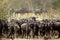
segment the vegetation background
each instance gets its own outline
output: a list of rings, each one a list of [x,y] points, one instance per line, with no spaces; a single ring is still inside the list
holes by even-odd
[[[8,12],[9,9],[11,8],[18,9],[24,7],[28,8],[32,10],[33,9],[38,9],[42,7],[44,8],[42,9],[48,10],[48,12],[44,13],[43,13],[40,15],[34,15],[39,17],[42,18],[55,18],[60,19],[60,0],[0,0],[0,19],[5,19],[9,17]],[[22,15],[25,17],[32,16],[31,14],[28,14],[28,16],[26,16],[27,14]]]

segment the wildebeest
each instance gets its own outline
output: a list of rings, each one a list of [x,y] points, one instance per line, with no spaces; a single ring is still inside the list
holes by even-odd
[[[31,36],[29,35],[31,30],[29,26],[29,24],[25,23],[24,22],[21,26],[22,33],[22,37],[26,37],[26,35],[28,39],[28,36]]]
[[[26,19],[16,20],[12,19],[9,23],[7,20],[4,20],[0,19],[0,36],[5,35],[3,34],[7,34],[8,37],[11,37],[9,36],[14,37],[12,36],[17,37],[15,36],[19,37],[17,36],[28,37],[26,38],[30,37],[33,37],[34,38],[39,36],[40,35],[44,37],[46,35],[47,36],[56,31],[58,31],[59,32],[58,37],[60,37],[60,21],[56,19],[57,20],[50,19],[46,19],[38,20],[37,21],[35,17],[32,17],[30,21],[30,19]],[[54,35],[53,33],[52,35]],[[39,35],[39,33],[40,33],[40,34]]]
[[[3,26],[2,21],[0,18],[0,37],[2,34]]]
[[[28,22],[31,23],[29,25],[31,29],[33,38],[36,36],[38,37],[39,27],[39,21],[37,21],[33,16],[32,21]]]
[[[23,37],[25,35],[27,35],[27,37],[31,35],[28,34],[32,31],[33,37],[37,36],[38,34],[38,28],[39,30],[38,25],[36,21],[35,17],[32,17],[32,20],[27,20],[27,22],[24,22],[21,26],[22,31],[23,35],[22,33]]]
[[[39,29],[41,37],[42,36],[50,36],[50,34],[52,27],[51,29],[50,19],[44,19],[40,21]]]
[[[1,31],[0,35],[8,34],[8,24],[7,20],[0,19],[0,33]]]
[[[31,11],[26,8],[22,8],[20,9],[15,11],[15,13],[26,13],[33,12]]]
[[[52,20],[52,30],[54,31],[58,31],[59,32],[58,37],[59,39],[60,37],[60,22],[55,21],[53,22]]]
[[[14,28],[18,28],[15,30],[17,35],[19,35],[16,37],[21,36],[22,36],[22,32],[23,34],[22,30],[21,25],[25,23],[27,23],[27,19],[16,20],[12,19],[11,21],[15,23],[13,23],[14,25],[13,24]],[[14,26],[17,25],[19,26]]]
[[[46,33],[47,32],[49,27],[48,26],[48,20],[46,19],[44,20],[42,20],[42,26],[43,24],[42,28],[43,26],[43,31]]]
[[[16,24],[14,20],[11,20],[11,22],[9,23],[9,27],[8,28],[9,28],[9,34],[8,37],[12,36],[11,37],[14,37],[15,36],[16,37],[17,34],[16,33],[17,33],[17,30],[19,30],[20,28],[18,24]],[[16,35],[15,34],[16,34]]]
[[[42,9],[36,9],[35,12],[35,14],[39,14],[42,13]]]

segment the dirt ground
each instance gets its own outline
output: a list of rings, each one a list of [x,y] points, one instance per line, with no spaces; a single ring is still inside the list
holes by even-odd
[[[0,38],[0,40],[46,40],[42,38],[40,39],[26,39],[22,38],[24,39],[20,38],[11,39],[7,38]],[[50,40],[60,40],[60,38],[58,39],[47,39]]]

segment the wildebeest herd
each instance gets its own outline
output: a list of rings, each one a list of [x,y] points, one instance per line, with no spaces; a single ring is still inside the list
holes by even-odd
[[[0,37],[5,37],[10,38],[14,37],[12,38],[17,37],[25,38],[23,37],[27,38],[31,37],[30,38],[32,37],[33,38],[37,37],[35,38],[38,38],[38,36],[44,37],[45,35],[48,36],[46,35],[51,35],[51,38],[54,34],[52,33],[56,31],[58,32],[58,38],[60,38],[60,20],[55,19],[57,20],[53,19],[47,19],[37,20],[35,19],[37,18],[33,17],[30,19],[26,19],[16,20],[12,19],[9,23],[7,20],[4,20],[0,19]]]

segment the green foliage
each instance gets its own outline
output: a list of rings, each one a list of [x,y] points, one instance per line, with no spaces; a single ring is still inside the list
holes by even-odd
[[[6,8],[7,6],[7,2],[6,1],[8,0],[0,0],[0,19],[6,19],[7,17],[7,12]]]
[[[36,9],[37,7],[37,9],[42,7],[44,5],[47,7],[45,8],[53,7],[55,9],[56,8],[60,8],[60,0],[9,0],[9,4],[10,8],[14,8],[18,9],[22,7],[31,8],[29,9],[33,8]]]
[[[7,12],[9,12],[5,9],[8,7],[11,8],[15,8],[19,9],[20,7],[24,7],[28,8],[29,6],[30,9],[35,8],[40,8],[41,6],[41,1],[43,1],[43,4],[46,4],[44,3],[46,1],[46,2],[49,0],[46,0],[45,1],[44,0],[4,0],[0,0],[0,18],[5,19],[7,18]],[[56,0],[52,0],[49,2],[55,1],[51,4],[54,9],[60,8],[60,0],[54,1]],[[48,8],[50,7],[45,7]],[[48,3],[50,2],[47,3],[49,5]]]
[[[52,3],[53,5],[54,10],[55,9],[60,8],[60,0],[58,0]]]

